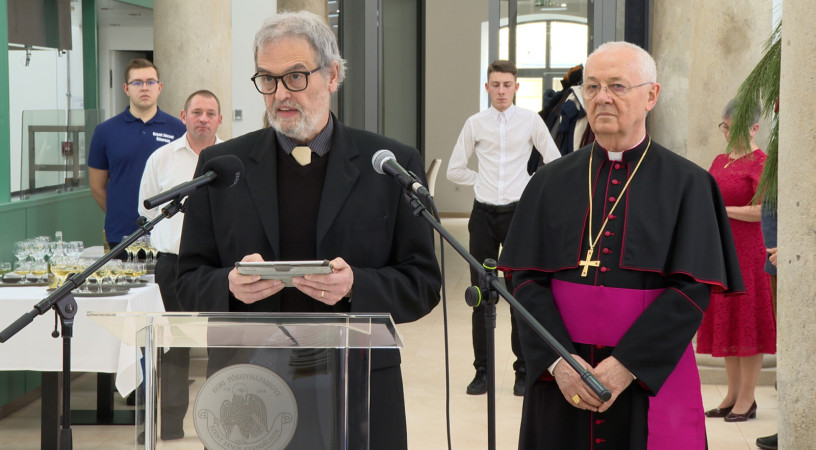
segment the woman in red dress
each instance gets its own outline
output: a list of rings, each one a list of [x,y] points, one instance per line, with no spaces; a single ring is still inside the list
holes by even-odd
[[[759,107],[750,130],[750,148],[736,148],[729,154],[721,154],[716,157],[709,171],[715,178],[721,191],[729,218],[746,292],[738,295],[713,294],[697,335],[697,352],[725,358],[725,363],[729,390],[718,407],[705,412],[707,417],[723,417],[726,422],[741,422],[755,417],[757,407],[754,395],[761,369],[763,354],[774,354],[776,350],[776,333],[773,313],[769,278],[763,268],[767,257],[760,226],[760,205],[751,204],[766,157],[765,153],[754,143],[754,137],[758,129]],[[735,105],[732,99],[723,111],[721,128],[728,142],[732,115]]]

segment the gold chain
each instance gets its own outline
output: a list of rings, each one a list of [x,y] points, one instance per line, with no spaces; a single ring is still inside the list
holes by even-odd
[[[588,236],[590,248],[589,249],[590,256],[593,252],[594,247],[597,243],[604,229],[608,222],[610,216],[617,206],[635,175],[651,145],[651,137],[649,141],[632,174],[627,180],[622,190],[606,217],[594,241],[592,241],[593,200],[592,189],[592,162],[595,143],[594,141],[590,154],[588,177],[589,208],[588,231]],[[587,257],[587,261],[591,258]]]

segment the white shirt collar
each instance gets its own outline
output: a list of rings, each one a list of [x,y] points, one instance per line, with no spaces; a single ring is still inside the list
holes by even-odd
[[[495,116],[496,121],[498,121],[501,114],[503,113],[508,122],[513,116],[516,110],[515,105],[511,104],[508,108],[503,111],[498,111],[495,107],[491,106],[490,108],[493,112]]]
[[[178,151],[182,149],[186,149],[191,152],[194,152],[189,143],[186,131],[182,138],[176,140],[175,146],[172,151]],[[215,145],[223,142],[216,134],[213,145]]]

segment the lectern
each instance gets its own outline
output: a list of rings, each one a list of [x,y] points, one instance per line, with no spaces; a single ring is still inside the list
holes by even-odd
[[[283,313],[171,313],[89,312],[88,316],[134,349],[132,358],[145,360],[145,394],[137,396],[136,434],[145,433],[143,448],[154,449],[160,444],[163,377],[161,359],[164,352],[174,347],[205,348],[209,357],[206,376],[195,381],[191,387],[190,404],[185,422],[185,443],[203,445],[209,450],[226,449],[367,449],[369,429],[369,377],[372,351],[396,351],[403,344],[389,314]]]

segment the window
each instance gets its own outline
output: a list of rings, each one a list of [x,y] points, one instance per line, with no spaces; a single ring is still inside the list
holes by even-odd
[[[588,44],[588,28],[586,23],[561,20],[540,20],[517,24],[516,30],[516,46],[515,59],[518,70],[518,81],[520,85],[516,98],[516,104],[520,107],[534,111],[540,111],[543,107],[543,96],[545,89],[550,88],[557,91],[562,89],[560,81],[570,68],[582,63],[586,60]],[[509,26],[501,26],[499,33],[499,59],[509,59]]]

